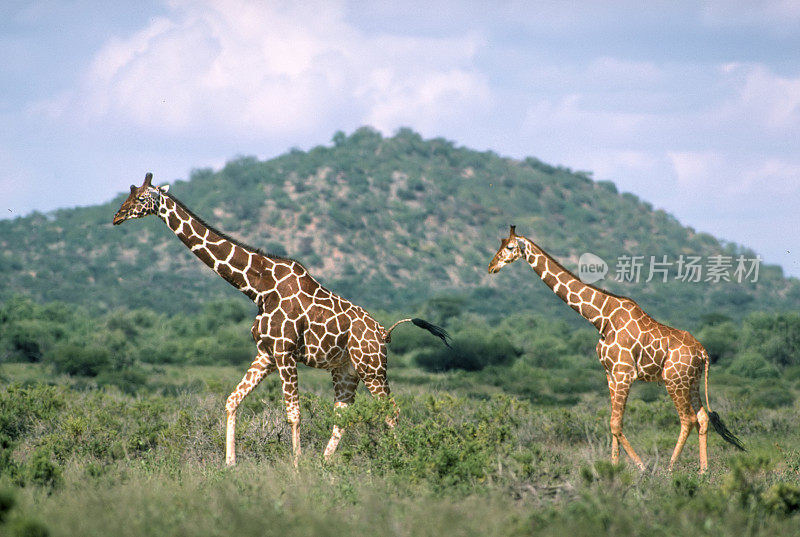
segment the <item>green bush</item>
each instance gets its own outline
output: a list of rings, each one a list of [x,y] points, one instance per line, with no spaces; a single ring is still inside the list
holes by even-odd
[[[775,378],[779,376],[779,372],[776,367],[761,356],[751,351],[747,351],[734,358],[728,367],[728,372],[735,375],[747,378]]]
[[[528,342],[528,347],[523,357],[525,362],[538,367],[551,368],[555,368],[561,365],[563,358],[567,355],[569,351],[565,342],[562,338],[551,335],[540,335]]]
[[[9,524],[10,537],[49,537],[51,534],[46,525],[36,519],[24,517],[16,520],[13,523]]]
[[[0,526],[4,523],[7,518],[9,513],[16,503],[16,497],[12,490],[8,489],[0,489]],[[2,472],[0,469],[0,475]]]
[[[63,478],[62,473],[62,469],[50,459],[49,451],[45,449],[39,449],[33,453],[26,463],[23,471],[23,475],[25,482],[49,489],[57,488],[62,482]]]
[[[96,378],[96,380],[99,386],[116,386],[122,392],[130,395],[135,394],[141,390],[148,388],[148,376],[140,367],[125,367],[120,369],[114,370],[108,369],[101,372]]]
[[[742,338],[744,347],[762,355],[771,362],[781,366],[800,365],[800,313],[754,313],[747,317],[743,323]]]
[[[503,335],[496,333],[489,334],[478,328],[468,328],[454,335],[452,348],[440,346],[424,350],[416,356],[416,361],[419,366],[429,371],[445,371],[453,369],[460,369],[468,371],[477,371],[489,366],[507,364],[519,356],[519,350]]]
[[[409,420],[390,431],[385,425],[384,418],[395,410],[389,401],[360,397],[338,417],[338,422],[345,427],[353,447],[343,446],[339,455],[345,462],[361,456],[369,461],[369,465],[382,473],[395,473],[400,479],[416,483],[427,482],[436,490],[453,492],[469,490],[474,484],[495,472],[497,458],[509,450],[513,429],[518,423],[518,414],[525,411],[519,403],[505,396],[499,396],[477,405],[469,405],[465,399],[448,396],[424,396],[424,408],[416,409],[419,414],[413,422]]]
[[[795,483],[780,482],[773,485],[763,493],[762,499],[765,506],[769,512],[787,516],[800,512],[800,487]]]
[[[212,364],[226,364],[239,365],[250,362],[255,358],[256,350],[250,331],[242,330],[237,327],[225,327],[216,331],[216,341],[207,350],[209,361]]]
[[[12,357],[18,360],[32,362],[39,362],[42,358],[43,353],[45,348],[52,338],[51,328],[45,322],[34,319],[18,320],[4,330],[4,338],[9,349]]]
[[[21,386],[17,384],[13,384],[0,389],[0,437],[5,436],[12,441],[18,439],[32,428],[35,423],[52,419],[65,404],[63,391],[58,388],[40,384],[29,386]]]
[[[751,399],[754,404],[759,404],[764,407],[771,409],[792,406],[795,400],[794,394],[788,388],[779,386],[772,386],[761,389],[755,392]]]
[[[736,354],[739,338],[739,329],[731,322],[723,322],[717,324],[709,325],[702,328],[697,335],[699,340],[706,349],[713,363],[720,361],[728,361]]]
[[[432,298],[426,301],[423,305],[421,311],[421,316],[428,321],[440,326],[449,327],[453,321],[463,313],[467,304],[464,297],[456,295],[445,295]]]
[[[18,465],[16,461],[13,457],[13,452],[17,444],[18,443],[11,439],[9,435],[3,432],[0,432],[0,476],[6,475],[14,479],[18,473]],[[2,506],[0,505],[0,524],[2,521]],[[0,504],[2,503],[2,499],[0,496]]]
[[[76,344],[69,343],[57,345],[44,356],[44,361],[53,367],[56,372],[72,375],[95,377],[111,365],[111,355],[107,349],[94,346],[80,346]]]

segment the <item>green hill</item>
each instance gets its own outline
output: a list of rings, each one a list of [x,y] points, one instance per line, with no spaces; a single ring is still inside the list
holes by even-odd
[[[318,146],[307,152],[296,150],[264,162],[248,156],[232,160],[222,170],[196,169],[188,181],[175,182],[170,191],[211,225],[254,246],[301,260],[326,286],[368,308],[411,312],[432,297],[443,297],[467,311],[495,318],[520,309],[577,320],[526,265],[510,266],[494,277],[487,274],[486,267],[510,222],[576,272],[580,254],[590,251],[609,262],[611,273],[597,284],[636,299],[645,309],[666,322],[689,328],[704,316],[721,314],[738,320],[752,311],[800,309],[800,280],[784,278],[780,267],[761,265],[757,282],[688,283],[674,280],[674,270],[668,282],[644,282],[650,256],[675,262],[681,255],[754,257],[756,253],[682,226],[674,217],[627,193],[619,193],[611,182],[593,181],[587,174],[545,164],[531,157],[521,161],[459,147],[441,138],[426,140],[407,128],[388,138],[367,127],[350,134],[336,133],[331,146]],[[112,228],[111,218],[126,194],[104,204],[0,221],[0,300],[23,294],[40,301],[66,301],[99,313],[119,308],[148,308],[168,314],[193,312],[214,299],[235,297],[237,293],[196,259],[155,216]],[[615,261],[623,255],[645,255],[643,276],[638,283],[613,282]],[[152,170],[161,182],[156,162],[151,170],[136,170],[118,179],[120,192]]]

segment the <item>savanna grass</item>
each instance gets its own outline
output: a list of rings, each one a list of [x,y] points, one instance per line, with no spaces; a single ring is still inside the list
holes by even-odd
[[[697,477],[696,437],[691,437],[677,470],[670,475],[664,468],[678,432],[677,419],[669,401],[654,391],[631,399],[626,420],[630,439],[640,450],[649,468],[642,474],[629,465],[608,464],[609,449],[607,396],[583,396],[573,405],[541,405],[504,395],[476,392],[475,387],[418,392],[416,384],[395,383],[400,420],[394,431],[383,423],[395,407],[360,393],[354,405],[335,415],[322,376],[304,383],[313,390],[302,394],[304,454],[296,471],[291,465],[290,437],[276,379],[269,379],[242,404],[237,432],[240,465],[230,470],[223,466],[225,388],[204,380],[192,390],[131,395],[116,390],[74,389],[66,385],[3,385],[0,395],[0,535],[333,535],[352,534],[411,535],[594,535],[608,533],[639,535],[695,534],[756,535],[792,534],[800,513],[800,444],[793,427],[800,416],[796,405],[757,409],[718,390],[714,404],[746,442],[749,453],[736,454],[718,438],[710,435],[710,475]],[[334,422],[347,428],[335,459],[325,464],[320,456]],[[207,375],[189,369],[179,382]],[[427,376],[408,370],[414,382]]]

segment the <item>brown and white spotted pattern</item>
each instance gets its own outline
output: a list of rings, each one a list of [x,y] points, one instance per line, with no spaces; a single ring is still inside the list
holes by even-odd
[[[166,187],[151,186],[152,174],[148,173],[142,187],[131,186],[131,193],[112,220],[117,225],[128,219],[157,214],[191,251],[208,266],[255,302],[259,312],[251,330],[256,343],[257,355],[241,381],[227,399],[226,463],[235,465],[235,434],[236,412],[241,401],[269,374],[277,370],[281,380],[287,416],[292,428],[292,441],[295,465],[301,452],[298,427],[300,420],[297,372],[297,363],[331,371],[336,409],[341,408],[353,402],[357,386],[361,380],[374,396],[384,397],[391,395],[386,376],[386,343],[394,326],[412,319],[403,319],[387,330],[364,310],[320,285],[299,262],[286,258],[270,256],[241,244],[208,226],[168,193]],[[341,437],[341,429],[335,426],[324,454],[327,459],[334,453]],[[386,420],[391,427],[395,421],[395,416]],[[429,325],[423,327],[437,334]]]
[[[612,436],[612,462],[618,462],[620,444],[639,468],[643,469],[644,465],[623,433],[623,417],[630,388],[635,380],[663,382],[677,409],[681,426],[680,433],[669,463],[670,470],[681,453],[691,428],[697,427],[699,432],[700,454],[700,472],[707,469],[707,436],[709,417],[701,402],[698,383],[705,366],[706,376],[706,400],[708,356],[701,344],[689,333],[659,323],[647,314],[631,299],[611,294],[581,281],[530,240],[515,233],[515,227],[511,226],[509,237],[501,240],[501,246],[489,265],[489,273],[496,273],[505,265],[523,257],[550,288],[572,308],[594,325],[601,335],[596,348],[598,357],[606,372],[612,405],[610,424]]]

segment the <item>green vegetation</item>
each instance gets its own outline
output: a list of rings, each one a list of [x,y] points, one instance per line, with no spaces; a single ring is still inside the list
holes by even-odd
[[[719,535],[766,535],[795,528],[800,507],[800,443],[794,431],[799,415],[800,366],[785,359],[800,334],[800,314],[752,314],[739,323],[719,316],[705,321],[698,333],[702,340],[727,332],[739,334],[711,367],[711,402],[749,448],[742,456],[711,434],[711,473],[697,478],[697,438],[692,436],[675,473],[664,471],[679,428],[675,410],[661,385],[635,385],[626,416],[626,430],[650,468],[642,475],[629,465],[609,465],[608,403],[604,375],[592,352],[596,336],[590,327],[575,331],[568,322],[520,312],[492,325],[457,306],[462,302],[455,297],[425,302],[419,312],[443,322],[455,339],[454,350],[442,354],[435,338],[408,327],[399,328],[390,347],[390,380],[402,416],[393,433],[382,422],[391,409],[361,391],[354,406],[335,417],[328,373],[305,368],[301,371],[303,460],[297,472],[290,467],[290,443],[277,376],[270,376],[241,406],[237,432],[240,466],[224,469],[224,399],[242,375],[249,356],[221,353],[222,349],[250,348],[247,313],[238,301],[216,302],[194,315],[157,315],[147,309],[96,316],[52,302],[42,305],[21,297],[0,307],[0,348],[7,358],[0,372],[0,533],[11,535],[151,535],[218,535],[230,533],[287,535],[368,530],[400,535],[428,535],[436,533],[505,535],[620,532],[635,534],[711,531]],[[335,421],[348,429],[334,461],[325,465],[320,456]],[[37,354],[19,343],[20,326],[46,325],[48,337],[37,340]],[[781,346],[771,340],[778,332]]]
[[[643,475],[627,464],[614,466],[609,463],[608,405],[602,387],[578,396],[576,401],[540,404],[512,396],[482,382],[487,371],[430,374],[409,365],[410,355],[390,375],[402,419],[392,432],[382,422],[389,409],[361,390],[353,407],[334,417],[328,374],[312,369],[301,370],[302,439],[304,451],[299,470],[291,468],[291,448],[276,376],[268,377],[240,408],[237,432],[240,465],[224,469],[224,399],[243,371],[235,367],[141,365],[149,382],[130,396],[110,385],[97,390],[38,363],[5,364],[0,392],[0,535],[228,535],[322,535],[372,531],[390,535],[561,535],[593,535],[611,531],[632,534],[712,533],[719,535],[768,535],[792,533],[800,510],[800,443],[795,433],[798,405],[757,405],[755,399],[741,397],[751,382],[727,374],[712,374],[713,404],[747,443],[748,453],[736,453],[718,437],[710,435],[710,475],[697,477],[697,437],[691,437],[677,470],[670,474],[664,469],[679,429],[675,412],[662,387],[654,395],[637,386],[628,407],[627,432],[649,466]],[[324,464],[320,456],[335,420],[347,428],[335,460]],[[798,380],[784,384],[789,393],[798,393]],[[566,372],[553,370],[548,373],[567,382]]]
[[[621,283],[612,280],[618,256],[639,255],[678,262],[679,256],[756,255],[750,251],[683,226],[673,217],[630,194],[618,192],[611,182],[594,182],[584,173],[551,166],[532,158],[519,161],[461,147],[441,138],[427,140],[405,128],[388,138],[366,127],[349,134],[337,133],[331,146],[318,146],[306,152],[297,150],[267,161],[242,156],[218,170],[194,170],[189,181],[176,181],[170,190],[208,223],[250,244],[299,259],[329,288],[367,308],[407,312],[431,297],[458,294],[469,311],[496,321],[510,311],[531,310],[578,324],[582,321],[555,299],[526,265],[513,266],[492,277],[485,268],[510,223],[576,271],[578,256],[587,251],[608,261],[612,273],[601,284],[636,299],[649,314],[681,328],[694,329],[704,314],[721,313],[737,321],[755,311],[800,310],[800,280],[783,278],[779,267],[762,265],[757,282],[690,283],[673,280],[678,266],[671,266],[670,279]],[[111,219],[126,193],[104,204],[0,221],[0,301],[22,293],[43,302],[57,300],[95,312],[144,308],[165,314],[191,313],[213,300],[231,298],[231,288],[199,262],[155,216],[112,228]],[[141,183],[145,169],[129,177],[119,177],[121,193],[132,182]],[[154,169],[156,183],[167,180]]]
[[[124,392],[174,393],[175,386],[154,381],[147,371],[167,365],[237,366],[243,371],[256,353],[250,333],[253,312],[244,300],[210,301],[199,314],[166,316],[149,310],[117,311],[96,316],[58,302],[38,304],[27,298],[17,297],[0,306],[0,353],[6,363],[37,363],[55,377],[66,375],[71,386],[81,390],[112,385]],[[589,324],[576,329],[568,321],[548,319],[536,313],[514,313],[493,324],[463,308],[460,298],[436,298],[422,304],[416,315],[426,316],[447,329],[453,338],[453,349],[448,349],[427,332],[401,326],[390,345],[390,368],[419,368],[430,373],[453,371],[451,382],[460,377],[465,385],[497,387],[507,393],[541,404],[576,403],[581,394],[603,393],[606,379],[594,351],[598,334]],[[753,313],[740,322],[718,316],[703,322],[695,334],[708,348],[713,362],[712,387],[719,375],[752,380],[737,395],[755,406],[791,406],[795,402],[790,382],[800,379],[800,313]],[[386,325],[400,317],[401,313],[377,312],[376,317]],[[197,387],[187,381],[178,388],[196,392]]]

